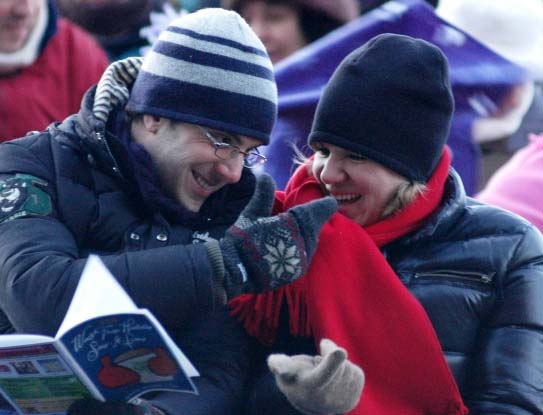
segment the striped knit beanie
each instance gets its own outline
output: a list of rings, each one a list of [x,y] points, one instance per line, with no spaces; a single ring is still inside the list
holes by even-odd
[[[271,62],[262,43],[248,25],[237,13],[218,8],[208,8],[175,19],[161,34],[144,60],[131,92],[126,108],[130,112],[154,115],[183,122],[205,126],[238,135],[243,135],[260,140],[265,144],[269,143],[270,134],[277,116],[277,91]]]

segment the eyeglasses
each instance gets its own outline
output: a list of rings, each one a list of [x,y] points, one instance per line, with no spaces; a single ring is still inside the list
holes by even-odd
[[[224,141],[232,141],[233,138],[223,133],[214,132],[213,134],[206,128],[198,126],[215,149],[215,156],[223,160],[228,160],[236,158],[241,154],[243,157],[243,165],[248,168],[252,168],[264,164],[267,160],[267,158],[259,152],[256,148],[246,151],[241,150],[240,148]]]

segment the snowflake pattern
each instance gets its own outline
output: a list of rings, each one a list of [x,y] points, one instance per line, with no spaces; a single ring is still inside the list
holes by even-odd
[[[300,256],[295,244],[287,246],[284,241],[281,239],[274,245],[265,242],[265,246],[268,252],[263,258],[267,261],[270,266],[270,271],[272,278],[272,287],[278,287],[292,281],[299,276],[300,266]]]

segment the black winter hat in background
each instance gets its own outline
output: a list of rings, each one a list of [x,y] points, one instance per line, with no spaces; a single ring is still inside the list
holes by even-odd
[[[429,179],[440,158],[449,135],[454,103],[450,85],[447,59],[439,48],[423,40],[395,34],[382,34],[373,38],[347,56],[335,71],[324,90],[317,107],[308,143],[325,142],[353,151],[381,164],[411,180],[425,182]]]

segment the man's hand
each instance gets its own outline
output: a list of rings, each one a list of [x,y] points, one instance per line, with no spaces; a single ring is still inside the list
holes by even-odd
[[[347,360],[347,353],[345,349],[338,347],[332,340],[322,339],[320,345],[321,355],[314,356],[304,355],[287,356],[282,354],[273,354],[268,357],[268,366],[274,375],[278,387],[297,410],[308,415],[325,415],[346,413],[355,408],[359,401],[365,381],[364,373],[361,368]]]
[[[333,198],[328,197],[297,206],[275,216],[270,216],[274,200],[274,183],[271,177],[267,175],[258,176],[255,193],[249,203],[233,226],[228,229],[225,235],[219,242],[224,262],[225,271],[224,286],[229,299],[243,292],[260,292],[274,289],[294,281],[306,272],[317,245],[318,236],[322,227],[337,209],[337,203]]]

